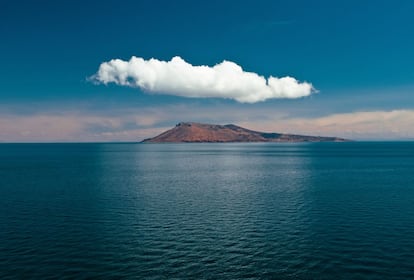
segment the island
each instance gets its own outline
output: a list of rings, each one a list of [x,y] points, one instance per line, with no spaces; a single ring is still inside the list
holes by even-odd
[[[291,134],[262,132],[250,130],[233,124],[222,125],[198,123],[194,122],[180,122],[173,128],[162,133],[155,137],[143,140],[142,143],[215,143],[238,142],[344,142],[351,141],[346,139],[335,137],[309,136]]]

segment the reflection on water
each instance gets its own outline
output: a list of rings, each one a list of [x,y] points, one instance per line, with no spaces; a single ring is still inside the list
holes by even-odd
[[[3,179],[0,184],[0,266],[0,277],[66,277],[135,278],[257,278],[338,279],[405,278],[414,276],[414,219],[412,215],[414,206],[414,143],[337,143],[267,144],[75,144],[0,145],[0,174]]]

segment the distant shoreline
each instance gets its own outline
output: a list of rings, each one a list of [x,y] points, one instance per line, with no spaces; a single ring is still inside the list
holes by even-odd
[[[302,142],[348,142],[353,140],[336,137],[310,136],[306,135],[288,134],[272,132],[263,132],[251,130],[232,124],[223,125],[188,122],[180,122],[175,127],[160,134],[152,138],[144,139],[142,143],[240,143],[261,142],[282,143],[291,142],[295,143]]]

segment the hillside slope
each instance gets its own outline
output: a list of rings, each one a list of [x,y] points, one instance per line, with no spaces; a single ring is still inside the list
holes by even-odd
[[[155,137],[143,140],[142,143],[169,143],[192,142],[343,142],[349,140],[333,137],[307,136],[299,135],[275,133],[268,133],[255,131],[243,128],[232,124],[224,125],[205,124],[190,122],[181,122],[171,129],[166,131]]]

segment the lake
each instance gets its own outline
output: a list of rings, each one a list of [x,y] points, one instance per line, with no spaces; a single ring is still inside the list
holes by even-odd
[[[124,143],[91,144],[0,144],[0,279],[90,278],[109,279],[130,278],[147,279],[414,279],[414,142],[346,142],[339,143],[144,144]]]

